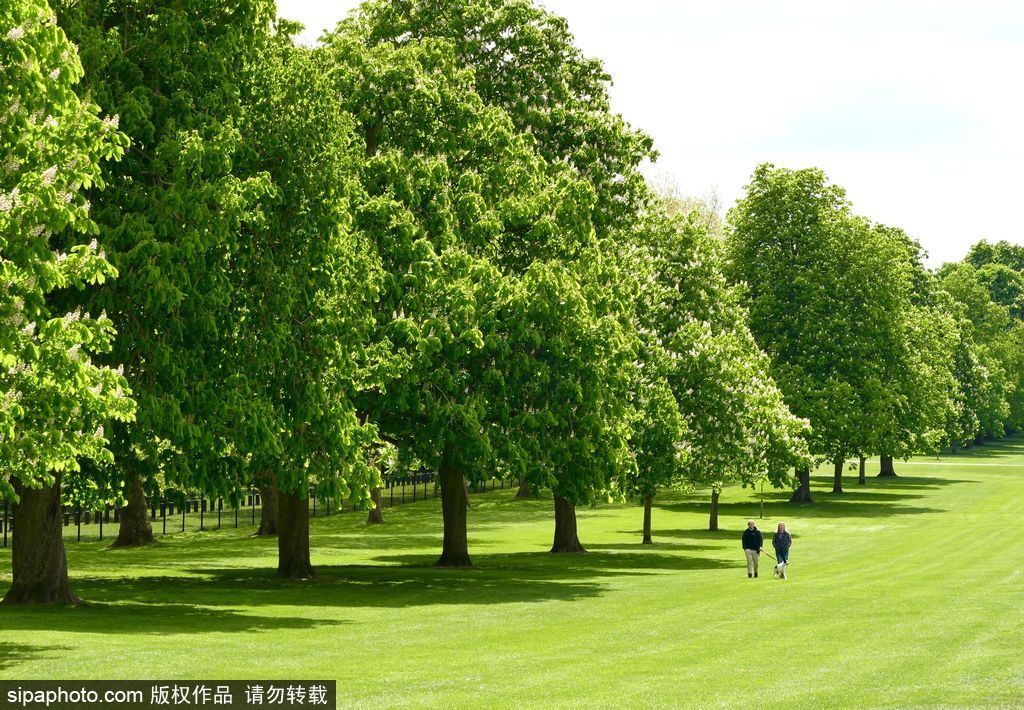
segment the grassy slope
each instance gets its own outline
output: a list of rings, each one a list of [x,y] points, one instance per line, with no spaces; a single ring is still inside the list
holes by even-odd
[[[480,569],[463,572],[430,569],[439,548],[439,501],[412,504],[391,511],[386,526],[369,527],[354,513],[313,522],[314,563],[322,577],[307,584],[274,581],[275,542],[247,538],[244,531],[176,535],[147,550],[110,550],[92,542],[68,546],[74,589],[93,603],[85,609],[0,609],[0,678],[337,678],[341,705],[550,706],[784,706],[791,707],[1023,706],[1024,702],[1024,600],[1019,519],[1024,502],[1024,439],[1019,438],[962,455],[898,465],[903,477],[858,488],[850,477],[845,496],[832,496],[827,476],[814,478],[815,506],[790,507],[781,491],[767,494],[765,531],[782,517],[795,534],[790,581],[773,581],[767,559],[761,579],[747,580],[738,538],[744,521],[758,512],[752,493],[732,488],[723,494],[721,533],[708,533],[706,496],[662,495],[654,512],[656,546],[639,546],[640,508],[611,505],[580,512],[581,538],[592,554],[566,557],[548,556],[552,523],[549,501],[514,502],[508,490],[473,497],[471,550]],[[9,585],[10,551],[0,551],[0,594]]]

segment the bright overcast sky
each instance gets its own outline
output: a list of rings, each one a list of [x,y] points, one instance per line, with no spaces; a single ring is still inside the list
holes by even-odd
[[[876,221],[904,228],[926,247],[933,265],[962,258],[970,244],[982,238],[1024,243],[1021,213],[1024,191],[1024,1],[862,0],[855,2],[728,0],[693,2],[673,0],[543,0],[543,6],[566,17],[580,47],[603,60],[613,79],[613,109],[653,136],[661,157],[648,174],[675,182],[685,194],[706,195],[715,192],[726,209],[739,197],[755,165],[766,161],[792,168],[817,166],[846,189],[856,211]],[[303,40],[310,42],[358,4],[349,0],[278,0],[279,14],[307,25]]]

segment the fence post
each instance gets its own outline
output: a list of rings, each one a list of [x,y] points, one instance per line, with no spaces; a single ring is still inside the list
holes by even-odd
[[[389,483],[390,495],[390,507],[394,507],[394,482],[391,478],[388,483]]]
[[[201,493],[200,504],[200,531],[204,531],[204,516],[206,505],[205,495]]]
[[[222,505],[223,499],[218,497],[217,516],[217,529],[220,531],[221,527]]]
[[[4,502],[3,523],[3,547],[6,548],[7,546],[8,532],[8,502],[5,498]]]
[[[167,520],[167,506],[166,499],[161,496],[161,502],[162,530],[162,534],[166,536]]]
[[[184,532],[186,525],[186,521],[185,517],[188,506],[188,501],[187,496],[184,500],[184,504],[181,506],[182,516],[182,532]]]
[[[81,523],[82,513],[81,506],[78,506],[76,514],[77,524],[77,542],[81,542]]]
[[[99,516],[99,541],[103,542],[103,511],[100,511]]]

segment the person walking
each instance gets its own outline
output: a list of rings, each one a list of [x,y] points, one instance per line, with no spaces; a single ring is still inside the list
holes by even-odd
[[[761,533],[757,528],[753,520],[748,520],[747,527],[743,534],[742,539],[743,548],[746,556],[747,564],[748,578],[758,577],[758,563],[759,555],[763,548],[763,537]]]
[[[789,553],[792,542],[792,536],[786,529],[785,522],[779,522],[776,531],[773,535],[772,540],[772,544],[775,550],[777,561],[779,563],[784,563],[788,564]]]

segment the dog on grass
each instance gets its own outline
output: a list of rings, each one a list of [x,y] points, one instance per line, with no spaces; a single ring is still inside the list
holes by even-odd
[[[786,562],[780,562],[775,565],[774,571],[774,577],[783,580],[787,578],[786,572],[787,564]]]

